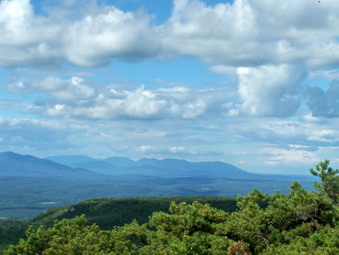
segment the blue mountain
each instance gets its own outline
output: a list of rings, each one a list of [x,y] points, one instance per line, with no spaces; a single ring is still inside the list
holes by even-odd
[[[23,155],[12,152],[4,152],[0,154],[0,176],[35,177],[46,177],[77,178],[95,178],[99,177],[99,175],[86,169],[74,168],[54,162],[50,160],[46,159],[42,159],[29,155]]]
[[[83,155],[76,155],[68,156],[70,155],[66,155],[64,156],[54,156],[46,158],[47,159],[64,165],[68,165],[77,164],[81,162],[81,163],[88,162],[96,160],[95,158],[90,157]]]
[[[218,161],[214,162],[190,162],[185,160],[171,159],[164,159],[160,160],[152,158],[145,158],[135,161],[128,158],[120,157],[111,157],[99,160],[84,156],[58,156],[49,158],[58,162],[62,162],[69,166],[87,169],[100,174],[117,175],[141,175],[163,177],[188,177],[205,176],[223,178],[251,178],[256,175],[247,172],[230,164]]]
[[[235,166],[221,161],[203,162],[192,162],[184,160],[166,158],[166,159],[145,158],[135,161],[128,158],[115,156],[102,159],[97,159],[86,156],[57,156],[49,158],[73,168],[79,168],[86,169],[101,174],[115,176],[129,175],[138,176],[160,177],[164,178],[201,177],[224,178],[242,180],[281,180],[294,180],[303,181],[312,179],[312,176],[296,176],[274,175],[269,175],[250,173],[243,170]]]
[[[136,162],[130,159],[125,157],[114,156],[112,157],[108,157],[103,160],[109,163],[114,166],[119,167],[126,167],[135,166],[136,164]]]

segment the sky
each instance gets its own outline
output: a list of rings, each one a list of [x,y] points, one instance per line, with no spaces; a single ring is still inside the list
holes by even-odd
[[[224,161],[251,172],[278,174],[304,174],[319,161],[329,159],[333,168],[339,165],[339,0],[229,0],[160,0],[0,0],[0,151],[11,151],[43,157],[55,155],[86,155],[95,157],[122,156],[137,159],[144,157],[185,159],[191,161]]]

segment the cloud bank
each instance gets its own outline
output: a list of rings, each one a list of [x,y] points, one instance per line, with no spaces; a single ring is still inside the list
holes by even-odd
[[[52,117],[59,117],[81,119],[106,120],[123,119],[193,119],[204,116],[219,114],[223,109],[223,103],[233,96],[228,90],[223,88],[205,89],[192,89],[184,87],[179,87],[152,89],[147,89],[142,85],[133,90],[118,89],[108,85],[102,88],[95,88],[95,85],[88,85],[84,79],[75,76],[68,79],[64,79],[55,76],[51,76],[42,80],[34,81],[21,81],[7,85],[8,89],[16,93],[25,93],[34,91],[38,91],[46,93],[46,100],[40,100],[26,107],[25,112]]]
[[[0,4],[0,46],[0,67],[7,68],[61,66],[69,64],[80,66],[97,66],[108,65],[114,58],[126,61],[137,61],[147,59],[162,61],[177,56],[194,57],[212,65],[211,69],[219,73],[224,72],[234,73],[238,80],[238,102],[234,101],[228,112],[229,116],[244,114],[259,116],[293,116],[301,105],[306,90],[307,105],[314,116],[337,117],[339,97],[334,85],[325,93],[321,87],[303,88],[306,78],[315,70],[325,70],[335,69],[339,63],[339,4],[336,0],[318,1],[308,0],[275,2],[263,0],[236,0],[232,3],[221,3],[211,6],[199,0],[174,0],[171,16],[163,23],[155,26],[152,15],[143,10],[123,11],[112,5],[104,5],[94,1],[69,2],[67,8],[50,5],[44,14],[36,12],[32,2],[28,0],[2,0]],[[47,115],[59,115],[63,110],[74,116],[88,115],[97,118],[117,115],[117,108],[125,112],[120,115],[135,117],[145,116],[152,118],[162,114],[177,115],[176,111],[182,111],[175,103],[164,100],[139,89],[122,101],[98,99],[87,110],[79,108],[76,113],[70,105],[59,104],[47,111]],[[61,81],[46,81],[43,86],[56,97],[84,99],[94,97],[94,90],[82,84],[71,82],[68,87]],[[207,106],[205,100],[197,100],[186,106],[182,118],[190,118],[200,116]],[[144,104],[143,113],[135,104]],[[108,107],[113,108],[110,114],[105,111]],[[49,88],[53,82],[58,88]],[[130,104],[128,100],[137,100]],[[74,15],[76,9],[80,10]]]
[[[236,0],[232,3],[221,3],[211,6],[199,0],[174,0],[171,17],[161,25],[153,25],[152,15],[140,10],[132,12],[122,11],[114,6],[104,5],[91,1],[78,1],[68,6],[69,12],[50,5],[45,15],[35,12],[33,3],[28,0],[3,0],[0,4],[0,31],[2,35],[0,42],[1,59],[0,63],[1,67],[10,67],[33,66],[67,62],[81,66],[95,66],[108,64],[114,58],[132,61],[149,58],[160,59],[173,55],[183,55],[195,57],[210,63],[234,66],[252,66],[300,63],[312,67],[336,67],[339,62],[339,45],[338,41],[339,21],[339,3],[334,0],[320,2],[313,0],[288,0],[281,2],[262,0]]]

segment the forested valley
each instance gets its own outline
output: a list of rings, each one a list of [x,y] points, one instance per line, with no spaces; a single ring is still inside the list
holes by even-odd
[[[239,196],[235,199],[219,197],[136,198],[132,199],[93,199],[71,206],[60,207],[48,210],[32,220],[22,224],[12,221],[2,221],[0,231],[3,253],[7,255],[28,254],[43,254],[47,255],[58,254],[141,254],[226,254],[230,255],[271,254],[339,254],[339,231],[338,227],[339,213],[339,180],[338,171],[329,167],[329,161],[323,161],[310,170],[311,174],[319,177],[320,181],[315,184],[315,190],[308,191],[295,181],[290,187],[290,192],[285,194],[278,191],[271,195],[254,190],[245,196]],[[6,248],[9,244],[21,237],[20,241]],[[22,235],[26,228],[26,235]]]

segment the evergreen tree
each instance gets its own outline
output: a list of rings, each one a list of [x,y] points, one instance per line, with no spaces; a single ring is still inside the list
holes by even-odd
[[[317,176],[321,179],[321,184],[317,183],[315,183],[315,187],[319,190],[326,193],[332,200],[335,204],[339,202],[339,175],[338,177],[339,170],[338,169],[334,170],[333,168],[329,167],[330,161],[328,160],[324,160],[326,161],[321,162],[315,166],[315,169],[312,168],[309,170],[312,175]]]

